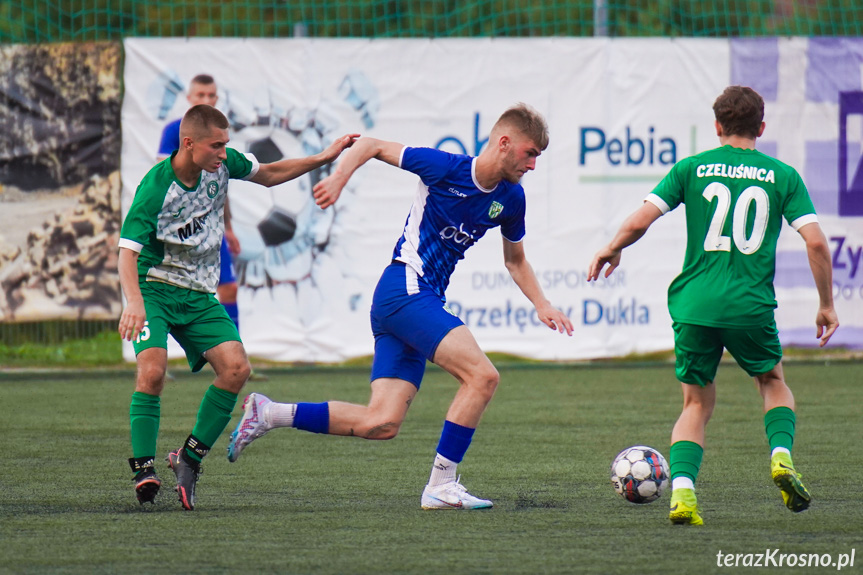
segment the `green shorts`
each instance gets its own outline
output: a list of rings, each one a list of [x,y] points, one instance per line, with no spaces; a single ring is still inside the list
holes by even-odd
[[[136,355],[145,349],[154,348],[167,349],[167,339],[169,332],[185,351],[189,365],[193,372],[199,371],[208,361],[202,356],[204,352],[226,341],[241,341],[236,327],[221,304],[216,299],[213,294],[191,290],[159,282],[141,282],[140,286],[144,302],[147,319],[144,328],[139,336],[133,343]]]
[[[782,357],[782,350],[775,321],[770,319],[770,323],[759,327],[737,328],[720,328],[674,322],[676,366],[676,374],[679,381],[689,384],[696,384],[703,387],[714,380],[723,351],[727,349],[741,367],[752,377],[768,372],[779,363]]]

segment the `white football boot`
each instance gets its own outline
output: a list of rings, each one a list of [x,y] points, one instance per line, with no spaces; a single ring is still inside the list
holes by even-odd
[[[460,475],[457,480],[433,487],[427,485],[424,489],[421,500],[421,509],[428,510],[444,509],[457,510],[485,509],[490,508],[494,505],[490,500],[486,500],[475,497],[468,493],[463,485],[460,484]]]
[[[271,428],[267,423],[264,416],[267,405],[272,401],[262,394],[252,393],[247,396],[243,406],[244,412],[237,426],[231,435],[227,450],[227,457],[230,462],[236,462],[242,452],[252,441],[265,435]]]

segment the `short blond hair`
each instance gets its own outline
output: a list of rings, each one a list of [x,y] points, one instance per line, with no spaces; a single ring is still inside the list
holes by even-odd
[[[545,150],[549,142],[549,136],[547,123],[544,117],[540,113],[530,106],[524,103],[518,103],[505,111],[500,117],[492,128],[492,132],[507,128],[511,128],[516,130],[533,141],[541,150]]]

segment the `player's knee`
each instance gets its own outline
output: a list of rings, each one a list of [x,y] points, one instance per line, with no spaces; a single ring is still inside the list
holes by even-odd
[[[248,360],[244,357],[232,361],[225,367],[225,379],[232,384],[238,392],[248,379],[251,373],[251,366]]]
[[[715,402],[708,398],[697,395],[693,396],[687,396],[684,400],[684,410],[697,411],[705,418],[709,418],[712,414]]]
[[[763,388],[787,388],[787,385],[782,377],[772,372],[768,372],[754,377],[759,386]]]
[[[165,366],[148,364],[150,365],[139,365],[137,370],[136,385],[136,391],[153,395],[161,395],[164,384],[166,374],[166,370]]]
[[[471,384],[478,393],[483,396],[486,402],[491,400],[497,388],[500,378],[499,373],[494,366],[489,363],[488,365],[477,372],[472,380]]]
[[[244,360],[236,369],[237,376],[237,380],[238,380],[244,383],[248,380],[251,374],[252,369],[250,364],[248,360]]]
[[[374,419],[370,420],[361,432],[361,436],[367,439],[380,440],[387,440],[395,438],[399,433],[401,422],[395,419],[385,419]]]
[[[711,419],[713,411],[713,405],[702,403],[696,403],[689,407],[690,413],[695,415],[697,419],[705,424]]]
[[[702,411],[712,411],[712,404],[704,399],[699,397],[694,397],[688,398],[684,401],[684,409],[690,409]]]

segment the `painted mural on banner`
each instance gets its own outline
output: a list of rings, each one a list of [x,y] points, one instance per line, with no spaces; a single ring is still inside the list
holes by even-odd
[[[531,104],[547,117],[552,141],[523,182],[527,198],[525,249],[548,298],[574,321],[574,338],[559,338],[541,323],[504,268],[500,235],[492,231],[474,245],[457,269],[447,293],[448,307],[470,327],[484,349],[543,359],[582,359],[670,349],[674,343],[665,291],[683,262],[682,209],[669,213],[651,229],[648,237],[626,251],[621,267],[608,279],[587,283],[586,273],[591,257],[679,159],[718,146],[713,126],[712,101],[729,83],[748,83],[765,95],[767,129],[758,147],[801,171],[835,250],[837,310],[843,325],[835,337],[843,345],[861,345],[861,214],[857,214],[863,111],[853,93],[860,93],[861,41],[788,39],[767,42],[711,39],[552,39],[344,40],[126,39],[123,168],[123,206],[128,209],[136,184],[152,165],[163,124],[186,111],[184,91],[195,74],[211,74],[219,87],[218,105],[231,121],[231,146],[267,161],[316,153],[338,135],[353,131],[382,139],[476,155],[481,150],[498,115],[517,100]],[[243,182],[230,183],[231,211],[242,250],[235,262],[239,283],[240,330],[250,355],[281,361],[339,361],[373,352],[368,316],[372,292],[402,230],[417,183],[413,175],[373,160],[359,170],[337,205],[322,211],[310,200],[311,188],[329,168],[271,190]],[[811,277],[802,273],[806,247],[790,227],[782,233],[777,281],[777,319],[784,343],[814,344],[816,293]]]
[[[121,47],[118,43],[74,43],[42,45],[10,45],[0,47],[0,120],[3,136],[0,140],[0,322],[58,319],[107,319],[119,317],[121,300],[117,267],[117,252],[120,218],[120,165]]]

